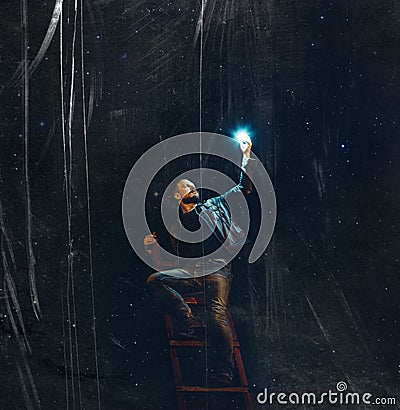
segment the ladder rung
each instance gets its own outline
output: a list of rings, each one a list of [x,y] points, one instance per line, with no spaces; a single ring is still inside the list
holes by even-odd
[[[206,343],[205,341],[201,340],[178,340],[173,339],[169,340],[169,346],[180,347],[201,347],[208,346],[211,344],[208,342]],[[240,343],[237,341],[233,341],[233,347],[240,347]]]
[[[185,297],[184,299],[187,304],[199,305],[203,305],[205,304],[205,300],[204,297]]]
[[[247,393],[248,391],[248,387],[217,387],[219,388],[214,387],[210,387],[190,386],[176,386],[176,390],[182,392],[221,392],[242,393]]]

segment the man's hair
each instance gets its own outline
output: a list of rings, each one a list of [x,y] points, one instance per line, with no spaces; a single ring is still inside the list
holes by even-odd
[[[174,195],[177,191],[177,189],[178,183],[182,180],[180,179],[181,180],[176,180],[175,179],[174,184],[170,185],[164,194],[163,199],[167,204],[167,205],[172,207],[175,206],[176,206],[176,198],[175,200]]]

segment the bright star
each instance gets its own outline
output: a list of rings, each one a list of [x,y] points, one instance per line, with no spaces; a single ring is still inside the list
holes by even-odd
[[[238,129],[234,134],[234,138],[240,143],[244,140],[246,140],[251,137],[250,136],[247,131],[246,129]]]

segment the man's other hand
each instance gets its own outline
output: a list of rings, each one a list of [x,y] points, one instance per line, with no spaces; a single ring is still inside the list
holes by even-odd
[[[144,239],[144,246],[146,251],[150,253],[151,253],[151,248],[156,242],[157,244],[157,237],[156,232],[152,232],[154,233],[145,236]]]

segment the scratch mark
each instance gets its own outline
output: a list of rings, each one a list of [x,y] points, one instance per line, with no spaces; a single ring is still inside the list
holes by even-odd
[[[32,76],[43,59],[50,45],[55,33],[60,17],[62,8],[63,0],[56,0],[56,1],[52,15],[46,34],[38,51],[35,57],[29,66],[29,76]],[[9,87],[15,87],[20,83],[23,78],[24,74],[24,65],[20,64],[13,75],[10,82]]]
[[[29,84],[28,61],[28,21],[27,0],[21,0],[21,16],[22,38],[22,57],[24,74],[23,77],[23,88],[22,92],[23,108],[23,126],[24,148],[24,166],[25,188],[26,214],[27,228],[26,226],[27,249],[27,254],[29,273],[29,278],[31,302],[33,310],[37,319],[40,320],[42,315],[36,286],[36,277],[35,268],[36,262],[33,249],[32,236],[32,219],[31,204],[30,189],[29,166],[29,131],[28,127],[29,121]]]
[[[52,140],[55,134],[55,122],[54,120],[51,128],[49,131],[46,141],[44,145],[41,153],[38,160],[37,160],[35,164],[37,168],[40,164],[41,164],[45,155],[48,151]]]
[[[327,331],[324,327],[311,302],[306,293],[305,296],[305,297],[309,306],[318,325],[324,337],[328,344],[332,349],[332,345]]]
[[[21,386],[21,390],[22,390],[26,406],[28,410],[32,410],[34,409],[28,393],[27,388],[22,371],[20,366],[17,362],[16,367],[17,365],[17,372],[19,381]]]
[[[92,231],[91,214],[90,193],[89,168],[88,154],[86,113],[85,92],[85,83],[84,54],[84,17],[83,0],[80,0],[80,29],[81,51],[81,81],[83,128],[85,162],[86,186],[87,213],[88,221],[89,256],[90,270],[91,297],[92,307],[92,327],[94,347],[95,364],[97,387],[97,402],[99,410],[101,409],[100,387],[99,378],[98,353],[97,345],[96,324],[95,302],[94,285],[93,253],[92,242]]]
[[[67,160],[66,137],[66,127],[64,101],[64,74],[63,69],[64,65],[63,52],[63,11],[61,8],[60,23],[60,31],[59,29],[60,36],[59,40],[60,62],[60,88],[61,110],[61,127],[63,150],[63,167],[65,190],[67,214],[68,234],[68,239],[70,243],[70,224],[69,201],[69,176],[67,170]],[[69,409],[69,391],[67,375],[68,369],[66,342],[66,332],[64,320],[65,320],[64,305],[64,296],[62,281],[60,276],[61,305],[62,321],[63,348],[65,379],[65,388],[66,408]],[[67,315],[70,313],[67,310]]]
[[[53,12],[45,37],[38,52],[30,65],[29,69],[29,73],[31,76],[39,65],[47,51],[49,47],[54,35],[59,22],[63,3],[63,0],[56,0],[55,6]]]

